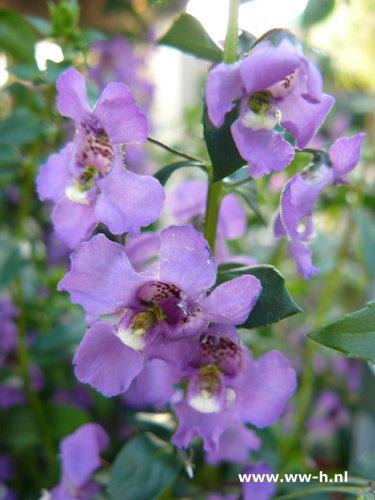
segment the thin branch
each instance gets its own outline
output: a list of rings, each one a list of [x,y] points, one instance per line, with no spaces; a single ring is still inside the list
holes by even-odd
[[[167,151],[172,153],[189,160],[199,163],[203,165],[207,164],[202,160],[198,158],[193,156],[177,150],[169,146],[168,146],[161,142],[149,136],[148,141],[153,144],[166,150]]]

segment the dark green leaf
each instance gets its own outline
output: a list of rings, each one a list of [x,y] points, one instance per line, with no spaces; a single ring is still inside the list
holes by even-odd
[[[199,58],[219,63],[222,61],[223,55],[223,51],[211,38],[205,30],[203,26],[195,17],[185,13],[183,13],[175,20],[169,31],[156,42],[159,44],[168,45],[190,54]]]
[[[309,338],[327,347],[346,353],[348,357],[367,360],[375,364],[375,301],[372,301],[362,310],[347,315],[343,318],[326,325],[307,334]]]
[[[185,167],[190,167],[195,166],[199,167],[200,166],[194,163],[190,160],[183,160],[185,161],[175,162],[166,166],[159,171],[153,176],[157,179],[158,179],[162,186],[164,186],[168,180],[171,175],[177,170],[180,168]]]
[[[7,145],[0,145],[0,164],[3,168],[4,165],[13,163],[18,161],[19,159],[19,155],[17,149],[17,148]]]
[[[52,24],[47,20],[43,18],[35,16],[26,16],[27,21],[32,25],[35,30],[45,37],[49,36],[52,30]]]
[[[285,281],[282,275],[272,266],[265,265],[253,266],[243,266],[240,264],[223,264],[219,266],[216,286],[217,285],[246,274],[251,274],[260,280],[263,288],[255,306],[245,322],[240,326],[244,328],[249,329],[265,326],[280,321],[285,318],[303,311],[294,301],[285,286]]]
[[[19,62],[36,66],[34,52],[34,46],[37,41],[37,39],[29,23],[21,16],[17,13],[9,10],[1,9],[0,12],[0,49],[1,49],[7,52]]]
[[[242,30],[241,34],[239,35],[238,44],[241,51],[246,54],[251,49],[254,44],[256,40],[256,37],[251,33],[245,30]]]
[[[2,123],[0,127],[0,144],[9,144],[22,145],[29,144],[36,140],[41,135],[42,129],[41,121],[36,114],[25,108],[18,108],[5,120]]]
[[[169,486],[175,479],[182,465],[174,453],[172,445],[159,439],[151,433],[146,433],[138,436],[130,440],[122,449],[117,456],[113,465],[111,473],[111,480],[109,486],[109,492],[111,500],[152,500],[158,498]]]
[[[20,249],[18,245],[4,236],[0,238],[0,290],[7,285],[17,276],[27,263],[23,257]]]
[[[302,19],[302,25],[306,28],[312,26],[312,25],[321,21],[330,14],[333,9],[335,5],[335,0],[309,0],[309,1],[304,11]]]
[[[212,182],[219,181],[232,174],[247,163],[240,155],[233,140],[230,128],[231,124],[239,117],[239,102],[231,112],[226,115],[224,124],[219,128],[214,126],[209,119],[206,103],[204,98],[203,105],[203,112],[202,121],[204,129],[204,138],[212,164],[213,174]]]

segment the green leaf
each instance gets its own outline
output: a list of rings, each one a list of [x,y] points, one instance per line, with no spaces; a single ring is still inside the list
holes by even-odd
[[[67,404],[57,404],[53,405],[48,405],[46,411],[48,419],[51,425],[53,436],[56,440],[60,440],[65,436],[75,431],[79,427],[91,421],[92,420],[88,412],[75,406]]]
[[[219,128],[215,127],[211,122],[209,118],[206,103],[204,98],[203,105],[203,112],[202,121],[204,129],[204,138],[212,164],[213,177],[212,182],[219,181],[232,174],[247,163],[240,155],[233,140],[230,128],[231,124],[239,117],[239,102],[231,112],[226,115],[224,124]]]
[[[335,0],[309,0],[309,1],[304,11],[302,19],[302,24],[305,29],[321,21],[331,13],[335,5]]]
[[[175,162],[164,167],[153,176],[157,179],[158,179],[162,186],[164,186],[168,180],[171,175],[177,170],[180,168],[185,167],[200,167],[200,165],[196,164],[190,160],[183,160],[185,161]]]
[[[275,267],[267,265],[251,266],[244,266],[237,264],[221,264],[218,269],[217,285],[246,274],[251,274],[260,280],[263,288],[255,306],[245,322],[240,327],[248,329],[261,327],[278,322],[287,317],[303,311],[294,301],[285,286],[285,281],[283,277]]]
[[[52,30],[52,26],[51,22],[41,17],[33,16],[26,16],[26,20],[32,25],[35,30],[45,37],[49,37],[50,34]]]
[[[32,65],[16,65],[9,68],[8,67],[8,71],[18,78],[18,79],[28,81],[32,81],[36,79],[41,77],[41,73],[37,67]]]
[[[32,143],[41,135],[42,129],[41,119],[35,114],[26,108],[18,108],[5,120],[0,124],[0,144],[6,144],[23,145]]]
[[[328,324],[307,334],[309,338],[325,346],[345,353],[348,357],[367,360],[375,364],[375,301],[369,302],[366,308],[348,315],[341,319]]]
[[[185,13],[183,13],[176,19],[166,34],[157,41],[158,44],[168,45],[190,54],[199,58],[211,61],[218,63],[222,61],[223,55],[223,51],[211,38],[205,30],[203,26],[195,17]]]
[[[172,445],[159,439],[151,433],[144,433],[128,441],[117,456],[113,465],[111,473],[111,478],[109,486],[109,492],[111,500],[152,500],[158,498],[170,485],[175,479],[182,465],[174,453]]]
[[[1,443],[8,447],[21,450],[34,445],[40,441],[40,437],[35,422],[35,420],[29,407],[25,406],[11,408],[3,414],[1,430]],[[52,405],[50,404],[46,406],[46,412],[47,416],[53,436],[57,440],[59,440],[68,434],[73,432],[80,426],[91,421],[90,415],[86,411],[71,405]]]
[[[21,253],[21,249],[15,242],[4,236],[5,237],[0,237],[0,290],[7,285],[12,282],[14,278],[18,275],[27,263]]]
[[[0,12],[0,49],[1,49],[7,52],[19,62],[27,64],[36,65],[34,54],[34,46],[37,41],[37,39],[29,23],[21,16],[17,13],[9,10],[1,9]]]

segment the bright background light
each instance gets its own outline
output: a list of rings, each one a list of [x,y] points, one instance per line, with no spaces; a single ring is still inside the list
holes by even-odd
[[[301,14],[304,10],[307,4],[308,0],[254,0],[240,5],[239,24],[239,28],[246,30],[258,37],[268,30],[277,27],[283,27],[290,21]],[[224,40],[226,31],[227,23],[229,0],[190,0],[187,6],[187,12],[199,19],[214,40]]]
[[[7,70],[6,71],[7,65],[7,59],[5,55],[6,54],[0,53],[0,87],[4,86],[8,82],[9,76],[9,74]]]
[[[38,68],[42,71],[46,69],[46,61],[51,60],[57,63],[63,61],[64,57],[60,46],[53,42],[48,40],[44,40],[44,41],[37,43],[35,47],[35,57],[37,62]]]

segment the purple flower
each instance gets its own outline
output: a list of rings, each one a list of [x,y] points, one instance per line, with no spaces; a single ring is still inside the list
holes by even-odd
[[[267,481],[267,476],[272,475],[272,471],[269,465],[265,462],[259,462],[256,464],[248,466],[243,470],[243,475],[251,475],[250,482],[243,481],[241,485],[243,500],[269,500],[273,496],[276,491],[275,481]],[[253,478],[257,476],[257,481]]]
[[[331,166],[324,163],[315,170],[307,169],[292,177],[285,186],[281,196],[280,211],[275,218],[274,233],[277,238],[286,237],[291,238],[287,248],[297,263],[297,274],[301,274],[304,279],[309,279],[314,274],[318,273],[319,269],[313,266],[311,260],[312,253],[305,242],[310,239],[314,232],[312,215],[315,204],[320,194],[327,185],[332,183],[336,186],[342,183],[348,183],[347,174],[353,170],[360,160],[360,149],[362,140],[365,134],[361,133],[351,138],[341,138],[335,141],[329,151]],[[305,219],[305,227],[301,232],[300,225]]]
[[[132,45],[124,38],[117,37],[109,41],[96,41],[91,46],[93,53],[91,58],[94,62],[89,69],[88,74],[89,78],[96,81],[100,87],[102,89],[111,82],[121,82],[126,84],[131,88],[142,107],[148,109],[153,96],[154,86],[145,79],[146,61],[145,57],[137,53]]]
[[[134,236],[139,234],[140,227],[148,225],[159,218],[165,198],[164,190],[158,181],[152,177],[136,175],[125,169],[120,148],[122,144],[146,142],[148,130],[146,117],[140,112],[128,87],[120,83],[112,83],[104,89],[93,111],[88,104],[83,76],[74,69],[69,69],[58,79],[57,88],[60,93],[56,100],[60,113],[75,120],[77,132],[74,142],[66,145],[59,154],[52,155],[40,169],[40,173],[36,180],[38,193],[41,200],[51,200],[57,204],[52,215],[56,236],[73,249],[88,237],[99,221],[105,223],[113,234],[128,232]]]
[[[227,462],[240,463],[247,462],[249,455],[249,450],[258,450],[261,445],[261,440],[257,436],[253,430],[247,428],[244,424],[238,422],[233,424],[229,427],[221,434],[217,451],[205,454],[205,461],[209,464],[214,466],[224,461]]]
[[[351,420],[349,412],[339,397],[334,391],[326,390],[321,393],[317,399],[314,407],[315,409],[311,417],[308,422],[308,426],[310,430],[327,435],[333,435],[338,429],[349,426]]]
[[[80,381],[88,383],[104,394],[110,396],[124,392],[133,380],[142,370],[144,353],[152,346],[156,348],[161,344],[170,344],[177,341],[197,337],[209,324],[232,325],[243,324],[255,304],[262,287],[259,281],[254,276],[245,275],[225,283],[210,291],[216,281],[216,264],[206,240],[191,226],[171,226],[161,232],[160,257],[160,268],[157,275],[137,273],[130,264],[124,248],[119,244],[111,242],[103,235],[97,235],[90,241],[79,246],[72,256],[72,269],[58,285],[58,289],[70,292],[72,302],[80,304],[90,316],[99,316],[118,312],[121,316],[118,325],[105,321],[96,322],[86,334],[75,356],[75,373]],[[165,345],[161,350],[167,352]]]
[[[62,476],[60,482],[50,493],[53,500],[90,500],[94,498],[100,490],[100,485],[90,480],[92,475],[101,465],[100,453],[109,443],[109,437],[101,426],[97,424],[90,423],[84,425],[79,428],[72,434],[64,438],[60,444],[60,450],[62,466]]]
[[[17,327],[14,322],[14,318],[18,315],[18,310],[6,296],[2,295],[0,297],[0,365],[3,357],[15,350],[17,345]]]
[[[262,357],[254,361],[249,350],[231,339],[222,337],[218,339],[214,337],[209,336],[203,339],[199,351],[189,366],[188,373],[189,379],[186,398],[176,404],[174,408],[180,424],[171,441],[178,447],[188,447],[190,440],[196,436],[203,437],[204,449],[208,452],[218,451],[221,434],[236,421],[250,423],[260,428],[270,425],[278,419],[288,399],[296,388],[296,374],[282,354],[277,351],[271,351]]]
[[[283,139],[283,134],[274,130],[277,122],[294,137],[298,148],[303,149],[314,135],[324,120],[334,101],[332,97],[322,93],[322,80],[318,69],[304,57],[301,45],[294,45],[286,34],[276,47],[267,39],[256,45],[244,59],[232,65],[221,63],[213,69],[209,75],[206,93],[209,118],[216,127],[222,127],[226,115],[235,105],[235,101],[241,100],[240,113],[239,117],[231,126],[232,135],[240,154],[249,164],[249,172],[255,179],[273,171],[282,171],[294,158],[294,151],[291,145]]]

